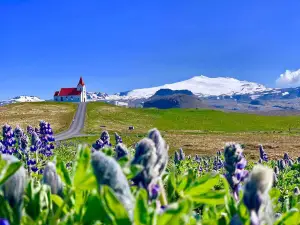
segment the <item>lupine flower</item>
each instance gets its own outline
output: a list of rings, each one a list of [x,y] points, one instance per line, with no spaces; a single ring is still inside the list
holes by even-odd
[[[287,165],[288,167],[290,158],[288,154],[288,153],[284,153],[283,159],[285,163],[286,167]]]
[[[226,175],[225,176],[231,187],[233,191],[234,196],[237,201],[239,197],[238,193],[240,189],[240,182],[243,182],[244,180],[248,175],[248,171],[244,170],[246,166],[247,162],[244,157],[243,152],[243,150],[239,144],[233,143],[227,143],[224,149],[224,152],[225,162],[224,166],[227,171]]]
[[[139,164],[137,165],[142,165],[144,167],[142,171],[135,177],[131,180],[137,185],[143,187],[147,189],[149,184],[153,181],[153,179],[157,178],[159,175],[158,167],[156,167],[157,157],[156,150],[154,142],[150,139],[148,138],[144,138],[137,144],[134,158],[131,163],[132,165]]]
[[[266,162],[268,162],[268,157],[264,150],[263,146],[261,144],[259,147],[260,156],[260,160],[261,159]]]
[[[279,175],[279,170],[278,166],[275,166],[274,169],[274,173],[277,175]]]
[[[20,139],[23,135],[24,133],[22,129],[18,126],[17,126],[14,131],[15,136],[19,141]]]
[[[22,209],[23,198],[26,181],[27,177],[26,176],[26,172],[23,166],[21,166],[1,187],[3,191],[5,199],[7,200],[12,208],[16,209],[17,212],[20,220],[21,217]],[[19,161],[17,158],[11,155],[2,155],[2,159],[8,162],[9,163],[11,163]]]
[[[200,166],[199,165],[198,170],[199,172],[203,172],[203,168]]]
[[[247,182],[245,186],[244,196],[243,200],[250,213],[251,225],[268,224],[273,224],[273,214],[271,205],[271,201],[268,193],[272,186],[273,182],[273,173],[272,169],[260,165],[256,165],[253,169]]]
[[[279,162],[279,166],[280,170],[284,170],[286,166],[286,165],[285,161],[281,159]]]
[[[180,157],[177,151],[175,151],[174,156],[174,163],[177,164],[180,162]]]
[[[201,162],[201,158],[196,154],[194,160],[199,163]]]
[[[55,164],[51,162],[48,162],[44,169],[43,176],[43,183],[50,186],[51,188],[51,192],[52,194],[56,194],[62,196],[63,192],[63,185],[60,176],[57,174]]]
[[[294,190],[294,195],[299,196],[300,194],[300,192],[299,187],[295,187]]]
[[[41,141],[37,133],[36,132],[32,132],[31,135],[31,146],[36,146],[34,147],[39,148],[41,144]]]
[[[185,159],[185,155],[183,150],[181,147],[179,150],[179,156],[180,160],[184,160]]]
[[[101,140],[103,141],[104,145],[111,146],[110,141],[110,137],[108,132],[107,131],[103,131],[100,137]]]
[[[115,132],[115,137],[116,145],[120,143],[123,143],[122,138],[116,133]]]
[[[162,137],[158,129],[154,128],[155,129],[150,130],[148,136],[148,138],[152,140],[154,142],[156,150],[157,159],[156,166],[158,167],[159,175],[160,177],[163,173],[167,165],[168,159],[168,150],[169,148],[165,141]]]
[[[5,151],[6,147],[1,143],[3,142],[0,142],[0,153],[4,153],[2,152]]]
[[[274,187],[278,182],[278,180],[277,175],[274,171],[273,174]]]
[[[293,166],[293,162],[290,158],[288,161],[288,164],[291,168]]]
[[[115,156],[118,161],[119,159],[128,155],[128,151],[126,147],[123,143],[119,143],[115,148],[115,152],[116,154]]]
[[[34,132],[34,128],[33,127],[29,125],[28,127],[27,125],[27,133],[30,134],[33,132]]]
[[[104,144],[102,140],[100,139],[98,139],[92,146],[95,150],[99,150],[103,148],[104,146]]]
[[[297,158],[298,164],[300,164],[300,157]]]
[[[23,134],[20,140],[20,146],[22,151],[27,151],[28,145],[28,138],[26,134]]]
[[[92,162],[91,160],[92,165],[99,187],[103,185],[108,185],[113,190],[117,197],[124,206],[128,212],[128,213],[131,218],[133,217],[134,199],[131,193],[129,185],[127,180],[119,164],[112,157],[106,156],[103,152],[99,151],[92,154]]]
[[[10,225],[9,221],[5,219],[0,218],[0,225]]]

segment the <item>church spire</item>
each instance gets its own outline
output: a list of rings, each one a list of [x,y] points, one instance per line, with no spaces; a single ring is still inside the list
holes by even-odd
[[[84,86],[85,85],[81,76],[78,84],[79,85]]]

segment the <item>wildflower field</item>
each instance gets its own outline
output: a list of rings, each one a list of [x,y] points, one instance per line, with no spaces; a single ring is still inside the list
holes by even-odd
[[[25,132],[19,127],[3,126],[0,145],[0,224],[113,224],[158,225],[173,224],[177,225],[212,224],[250,224],[254,225],[265,224],[300,224],[300,157],[292,157],[286,151],[278,160],[270,159],[268,152],[262,145],[257,146],[256,158],[249,162],[247,158],[247,146],[232,142],[227,143],[222,149],[214,149],[214,154],[208,156],[190,155],[182,148],[170,154],[169,149],[170,142],[164,139],[159,130],[151,129],[132,147],[128,146],[119,134],[102,131],[99,138],[95,138],[91,146],[77,145],[81,142],[55,142],[52,126],[47,122],[41,120],[37,128],[28,126]]]

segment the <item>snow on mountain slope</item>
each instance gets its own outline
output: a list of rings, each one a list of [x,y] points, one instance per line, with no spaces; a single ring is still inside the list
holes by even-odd
[[[0,105],[5,105],[13,103],[24,102],[39,102],[46,101],[39,98],[40,97],[32,96],[28,96],[22,95],[24,96],[18,96],[11,99],[7,100],[0,101]]]
[[[18,96],[12,99],[11,100],[11,101],[20,102],[37,102],[46,101],[39,98],[40,97],[32,96]]]
[[[242,81],[232,78],[225,77],[211,78],[202,75],[200,76],[196,76],[190,79],[172,84],[168,84],[161,86],[156,87],[139,89],[133,90],[128,92],[126,97],[135,99],[142,98],[148,98],[155,94],[155,92],[161,89],[182,90],[190,90],[196,95],[205,97],[208,96],[231,95],[236,94],[253,94],[259,92],[270,90],[263,85],[252,82]]]

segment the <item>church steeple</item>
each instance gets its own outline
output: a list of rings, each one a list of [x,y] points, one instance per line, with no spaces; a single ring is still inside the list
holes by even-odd
[[[78,84],[79,85],[84,86],[85,85],[81,76]]]

